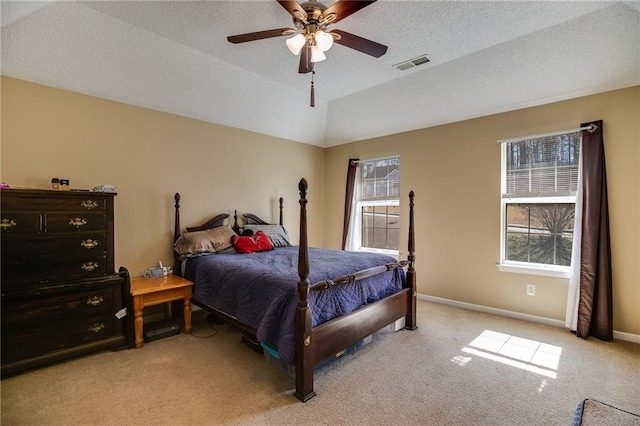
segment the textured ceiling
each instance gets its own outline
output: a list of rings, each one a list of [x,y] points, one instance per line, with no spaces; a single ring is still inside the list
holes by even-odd
[[[327,52],[327,60],[315,65],[316,108],[309,107],[310,74],[297,74],[298,59],[285,48],[286,36],[234,45],[225,41],[228,35],[292,26],[291,16],[273,0],[247,1],[91,1],[15,2],[2,0],[1,69],[3,75],[318,146],[331,146],[640,84],[640,2],[549,1],[403,1],[379,0],[332,26],[389,46],[388,53],[377,59],[337,44]],[[431,63],[400,72],[393,65],[427,53]]]

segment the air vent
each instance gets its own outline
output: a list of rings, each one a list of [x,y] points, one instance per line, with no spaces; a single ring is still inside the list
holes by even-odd
[[[430,62],[430,59],[425,55],[423,55],[416,58],[403,62],[394,65],[395,68],[401,71],[402,71],[413,68],[420,65]]]

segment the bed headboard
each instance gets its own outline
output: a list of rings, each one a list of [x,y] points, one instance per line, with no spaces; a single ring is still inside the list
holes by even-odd
[[[200,225],[185,228],[187,232],[201,231],[218,227],[223,226],[225,221],[229,218],[229,214],[223,213],[215,216]],[[179,193],[174,194],[175,206],[175,221],[173,243],[174,245],[181,235],[182,231],[180,220],[180,203],[181,197]],[[269,223],[252,213],[242,213],[243,221],[247,224],[252,224],[267,225]],[[240,234],[241,225],[239,224],[237,211],[234,211],[234,221],[231,227],[237,234]],[[174,273],[179,274],[180,268],[180,262],[178,254],[174,251]],[[279,197],[279,224],[283,226],[283,198]]]
[[[245,220],[246,224],[250,224],[268,225],[269,223],[263,220],[257,216],[251,213],[246,213],[242,215]],[[283,226],[283,199],[281,196],[279,199],[279,225]],[[236,219],[234,223],[234,230],[237,223],[237,218],[234,214],[234,219]]]

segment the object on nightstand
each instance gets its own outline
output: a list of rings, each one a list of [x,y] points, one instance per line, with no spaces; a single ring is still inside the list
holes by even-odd
[[[164,267],[161,261],[159,261],[159,266],[150,267],[150,268],[144,271],[141,275],[141,276],[146,277],[152,277],[165,276],[172,273],[172,268],[170,267]]]
[[[58,178],[52,178],[51,181],[51,189],[54,190],[59,190],[60,188],[60,179]]]
[[[60,179],[60,184],[59,189],[62,190],[69,190],[69,179]]]

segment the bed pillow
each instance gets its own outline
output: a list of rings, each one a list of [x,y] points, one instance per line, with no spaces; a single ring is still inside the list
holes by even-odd
[[[237,235],[232,238],[233,245],[238,253],[251,253],[261,251],[265,251],[272,250],[273,246],[270,240],[266,234],[261,231],[257,231],[254,235],[248,236],[237,236]]]
[[[253,231],[254,234],[259,231],[264,232],[269,238],[271,242],[274,247],[287,247],[291,245],[287,232],[283,226],[279,225],[244,225],[243,230],[248,230]]]
[[[202,231],[184,232],[174,245],[175,251],[182,256],[188,256],[206,253],[215,253],[226,249],[233,246],[232,237],[236,235],[231,228],[224,226],[219,227]]]

